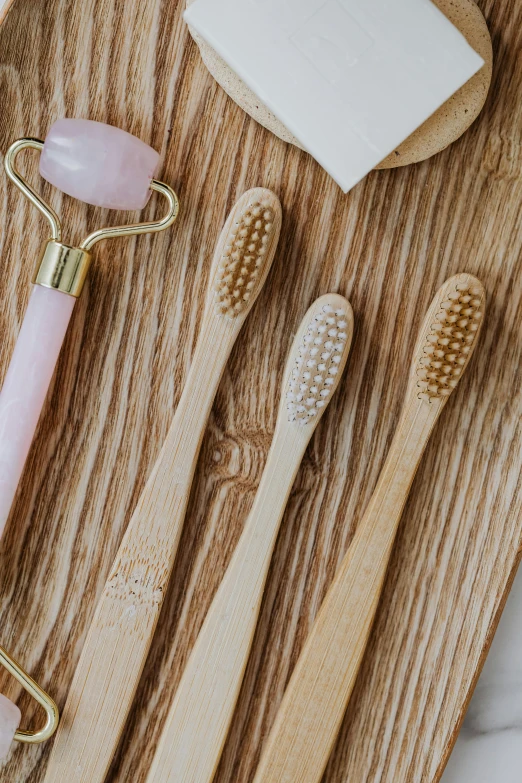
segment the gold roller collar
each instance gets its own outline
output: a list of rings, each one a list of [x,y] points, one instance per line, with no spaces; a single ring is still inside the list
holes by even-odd
[[[70,247],[54,240],[50,240],[44,246],[42,255],[33,278],[33,282],[44,287],[55,289],[75,297],[79,297],[89,269],[92,257],[91,253],[82,248]]]

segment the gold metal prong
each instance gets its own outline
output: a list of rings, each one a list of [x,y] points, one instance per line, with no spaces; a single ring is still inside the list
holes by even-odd
[[[16,731],[14,738],[18,742],[35,744],[43,742],[51,737],[57,729],[59,721],[59,713],[58,708],[54,701],[6,651],[3,647],[0,646],[0,662],[7,670],[38,703],[44,708],[47,717],[45,725],[40,729],[36,731],[31,731],[20,729]]]
[[[105,239],[150,233],[155,233],[166,229],[174,223],[179,213],[179,201],[177,196],[170,186],[156,180],[152,180],[150,189],[161,194],[167,199],[168,205],[168,210],[164,217],[156,221],[103,228],[92,233],[81,243],[80,248],[89,251],[95,243]]]
[[[43,149],[44,143],[40,140],[32,138],[23,138],[13,143],[9,148],[5,156],[5,166],[6,172],[11,180],[50,223],[51,229],[51,239],[61,242],[61,226],[59,218],[55,211],[41,197],[25,179],[20,174],[16,168],[15,164],[18,153],[25,149],[35,149],[40,151]]]

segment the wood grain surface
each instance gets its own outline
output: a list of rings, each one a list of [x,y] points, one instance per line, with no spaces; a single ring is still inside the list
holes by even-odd
[[[197,337],[213,247],[229,208],[243,191],[258,184],[275,190],[285,213],[280,249],[267,284],[242,333],[220,387],[202,449],[175,570],[141,686],[108,781],[143,781],[185,662],[238,539],[259,481],[274,428],[281,378],[292,335],[313,298],[331,289],[348,296],[355,310],[356,332],[345,380],[318,429],[298,475],[277,543],[250,660],[216,782],[250,781],[299,651],[371,494],[397,424],[417,329],[437,287],[455,271],[470,271],[486,283],[489,315],[473,362],[441,417],[417,475],[402,521],[369,649],[326,774],[326,783],[426,783],[437,778],[452,745],[518,563],[522,536],[521,223],[522,7],[517,0],[480,2],[493,34],[495,54],[494,84],[483,114],[466,135],[438,157],[411,168],[372,173],[346,197],[307,154],[284,144],[246,117],[210,78],[182,21],[182,0],[16,0],[0,31],[0,150],[22,135],[44,136],[53,119],[66,115],[109,121],[152,143],[163,154],[162,178],[177,190],[183,207],[177,226],[162,235],[115,241],[98,247],[89,282],[78,305],[16,504],[0,548],[0,640],[63,705],[92,615],[124,531],[172,420]],[[32,269],[46,228],[34,209],[0,175],[2,345],[0,373],[3,378],[28,299]],[[0,781],[41,783],[50,749],[17,747],[0,773]],[[66,242],[105,222],[121,219],[53,193],[53,203],[65,219]],[[40,719],[28,697],[19,698],[26,726]],[[0,691],[18,699],[18,685],[1,675]],[[37,179],[36,159],[28,153],[25,172]]]

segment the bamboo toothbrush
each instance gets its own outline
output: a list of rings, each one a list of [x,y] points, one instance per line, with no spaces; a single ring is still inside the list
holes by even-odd
[[[200,632],[165,725],[147,783],[209,783],[213,778],[226,737],[242,681],[255,629],[270,561],[281,521],[293,483],[306,448],[329,401],[338,384],[350,350],[353,328],[353,317],[350,304],[338,294],[329,294],[317,300],[308,311],[295,338],[287,366],[275,434],[254,504],[235,552]]]
[[[253,783],[319,783],[335,740],[354,685],[370,632],[380,595],[399,520],[418,466],[433,428],[449,396],[457,385],[475,347],[484,316],[485,296],[482,284],[470,275],[460,274],[447,281],[436,295],[423,324],[415,350],[403,412],[388,456],[371,500],[348,552],[322,606],[296,666],[262,755]]]
[[[234,207],[221,234],[213,260],[210,289],[200,328],[200,334],[187,382],[165,443],[132,517],[96,611],[73,681],[49,764],[46,779],[50,783],[100,783],[104,780],[127,717],[152,639],[174,561],[202,438],[221,376],[240,330],[266,278],[275,253],[281,226],[281,208],[277,197],[270,191],[259,188],[245,193]]]

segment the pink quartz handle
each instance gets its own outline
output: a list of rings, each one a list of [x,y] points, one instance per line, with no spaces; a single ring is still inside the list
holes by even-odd
[[[34,435],[76,299],[59,291],[36,285],[32,292],[22,326],[0,396],[0,538],[3,532]]]
[[[4,760],[8,755],[16,732],[19,726],[21,719],[21,714],[19,708],[5,696],[0,693],[0,761]]]

